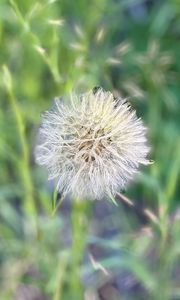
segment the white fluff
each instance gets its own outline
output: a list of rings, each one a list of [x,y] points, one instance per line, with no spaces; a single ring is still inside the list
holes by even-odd
[[[149,149],[145,135],[146,129],[141,120],[137,118],[136,114],[125,100],[121,99],[115,99],[112,94],[101,89],[90,91],[79,96],[71,95],[71,106],[69,106],[61,100],[55,100],[55,109],[45,112],[39,134],[39,144],[36,148],[35,153],[37,163],[46,167],[49,173],[49,179],[58,179],[57,189],[64,195],[71,193],[73,197],[84,198],[101,198],[106,194],[110,194],[115,195],[115,193],[125,187],[129,181],[137,171],[140,164],[149,164],[147,157]]]

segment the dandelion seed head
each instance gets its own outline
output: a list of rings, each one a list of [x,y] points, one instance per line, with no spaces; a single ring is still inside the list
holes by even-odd
[[[55,107],[51,110],[44,113],[39,133],[38,144],[35,151],[36,160],[38,164],[43,165],[48,169],[49,175],[49,179],[57,179],[57,189],[64,195],[70,193],[73,197],[84,198],[101,198],[107,194],[115,195],[117,191],[119,191],[124,188],[138,170],[140,164],[148,164],[147,155],[149,151],[146,138],[146,129],[141,120],[137,118],[136,114],[125,100],[120,98],[116,98],[109,92],[105,91],[101,88],[96,87],[92,90],[79,96],[72,94],[70,97],[71,106],[59,99],[55,99]]]

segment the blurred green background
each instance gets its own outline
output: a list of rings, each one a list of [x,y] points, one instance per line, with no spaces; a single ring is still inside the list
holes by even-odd
[[[179,133],[180,115],[180,0],[101,0],[95,1],[75,0],[38,0],[0,0],[0,167],[0,299],[31,300],[82,300],[126,300],[137,299],[180,300],[180,191],[178,178],[180,167],[180,142]],[[36,136],[41,119],[41,113],[52,106],[54,97],[64,95],[73,90],[80,93],[99,85],[115,94],[127,98],[148,127],[149,142],[152,148],[150,157],[155,163],[143,169],[131,186],[116,200],[117,204],[106,200],[78,203],[74,203],[68,199],[61,203],[58,195],[53,192],[55,187],[53,182],[47,182],[47,173],[34,163],[33,153],[36,141]],[[134,206],[127,204],[129,200],[133,201]]]

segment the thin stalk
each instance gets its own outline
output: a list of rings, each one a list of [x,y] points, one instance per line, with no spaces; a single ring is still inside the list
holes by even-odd
[[[54,295],[53,300],[63,300],[63,289],[64,279],[69,258],[69,252],[67,253],[68,252],[64,253],[60,260],[59,258],[58,269],[56,279],[56,284],[55,291]]]
[[[157,279],[156,282],[156,286],[153,299],[156,300],[169,300],[169,274],[168,257],[169,253],[168,249],[172,246],[169,244],[168,237],[168,217],[167,200],[165,196],[162,192],[159,191],[158,201],[159,211],[159,218],[160,234],[160,238],[159,242],[157,246],[158,250],[158,254],[156,270],[156,275]]]
[[[9,102],[15,118],[17,131],[19,139],[19,143],[21,148],[21,156],[19,162],[19,172],[22,183],[24,187],[24,194],[25,200],[23,204],[24,204],[24,209],[27,215],[32,217],[37,215],[36,205],[34,200],[33,193],[33,186],[30,172],[29,163],[29,154],[28,145],[25,134],[25,126],[24,121],[22,116],[16,99],[14,95],[11,75],[7,67],[5,66],[3,67],[4,73],[4,81],[8,95]]]
[[[72,295],[71,299],[78,300],[84,299],[84,289],[82,284],[81,279],[80,269],[84,254],[84,252],[86,244],[86,240],[88,224],[88,215],[89,215],[88,211],[90,211],[90,205],[93,204],[89,201],[82,201],[78,199],[76,199],[73,203],[72,214],[71,218],[72,222],[72,237],[71,260],[71,276],[70,285],[71,291],[70,291]]]

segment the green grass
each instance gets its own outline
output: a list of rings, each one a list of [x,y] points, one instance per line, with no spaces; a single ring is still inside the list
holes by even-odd
[[[29,288],[28,293],[32,293],[32,289],[50,299],[76,300],[98,298],[98,291],[118,273],[128,271],[143,287],[144,291],[112,296],[107,300],[126,299],[150,299],[163,300],[180,298],[180,273],[178,269],[180,252],[179,200],[180,141],[179,130],[180,89],[179,85],[180,63],[179,59],[180,47],[178,40],[180,32],[180,2],[175,0],[158,1],[141,17],[132,14],[140,1],[115,1],[111,0],[91,1],[44,1],[0,0],[0,163],[1,167],[0,176],[0,299],[6,300],[13,299],[14,295],[20,300],[19,294],[23,287]],[[106,218],[96,218],[94,212],[97,204],[85,202],[81,203],[56,203],[57,209],[53,198],[54,185],[47,183],[47,174],[34,163],[33,153],[42,112],[52,106],[53,97],[65,95],[72,90],[79,92],[86,91],[98,85],[120,94],[128,99],[149,128],[149,142],[152,148],[150,156],[154,163],[144,169],[124,194],[135,203],[135,208],[126,208],[117,199],[118,207],[112,202],[108,203],[98,202],[101,211],[106,207],[112,211]],[[94,262],[89,256],[92,243],[101,249],[99,260]],[[120,226],[120,230],[109,239],[103,238],[100,233]],[[90,273],[95,280],[85,280]],[[104,251],[110,251],[110,256],[103,255]]]

